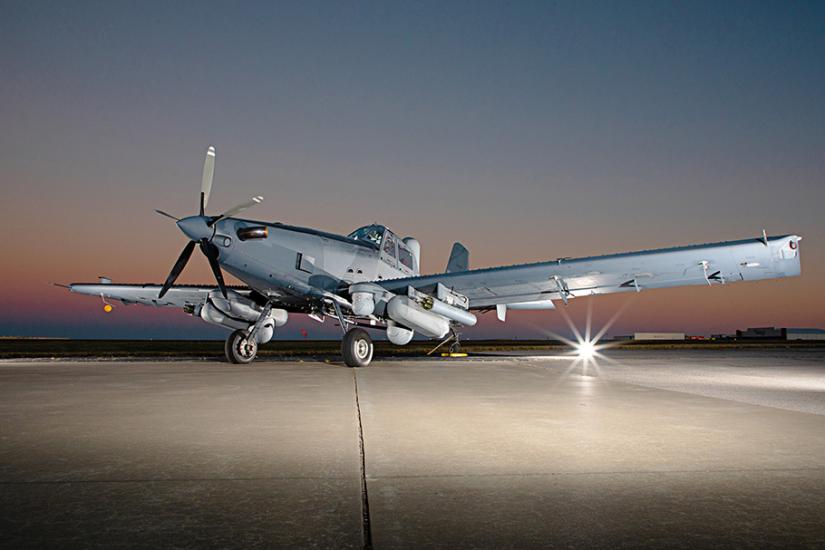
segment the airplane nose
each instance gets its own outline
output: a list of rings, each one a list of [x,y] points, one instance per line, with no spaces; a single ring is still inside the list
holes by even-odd
[[[178,226],[183,233],[193,241],[197,241],[203,239],[211,239],[214,233],[214,228],[207,225],[207,218],[203,216],[191,216],[182,219],[177,222]]]

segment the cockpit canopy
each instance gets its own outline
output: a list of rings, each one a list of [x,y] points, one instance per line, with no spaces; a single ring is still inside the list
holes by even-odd
[[[384,226],[376,224],[372,224],[360,228],[349,234],[348,238],[355,240],[367,242],[376,246],[376,247],[380,247],[382,241],[386,230]]]
[[[378,249],[383,260],[390,265],[397,268],[403,272],[417,274],[419,269],[418,258],[420,246],[416,240],[411,238],[401,239],[383,225],[372,224],[360,228],[349,234],[347,238],[368,243]]]

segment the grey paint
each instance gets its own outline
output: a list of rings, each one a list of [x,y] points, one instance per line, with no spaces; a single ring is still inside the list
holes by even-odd
[[[798,246],[800,237],[793,235],[769,237],[766,244],[760,238],[627,253],[577,259],[563,259],[547,262],[481,269],[397,280],[381,283],[387,289],[397,291],[411,284],[420,289],[429,289],[440,283],[468,296],[472,307],[488,307],[496,304],[524,302],[542,299],[561,299],[566,286],[570,298],[591,295],[702,284],[709,284],[705,277],[704,261],[712,285],[800,275],[801,269]]]
[[[469,270],[469,252],[461,243],[457,242],[453,244],[445,272],[449,273],[466,271]]]
[[[292,311],[332,312],[326,303],[333,297],[347,308],[349,285],[360,282],[374,282],[394,293],[405,294],[408,286],[432,294],[438,282],[470,299],[470,309],[541,300],[566,300],[583,296],[702,284],[723,284],[800,275],[801,270],[798,245],[800,237],[793,235],[696,245],[575,259],[560,259],[554,261],[416,276],[396,262],[394,243],[390,253],[370,243],[307,228],[232,218],[222,219],[209,228],[202,217],[194,216],[180,221],[178,226],[191,238],[210,238],[220,249],[220,265],[261,295],[270,297],[277,307]],[[205,289],[188,286],[174,287],[162,301],[152,296],[157,286],[108,285],[75,283],[69,286],[73,292],[102,296],[127,302],[179,307],[196,304],[205,297]],[[269,234],[265,239],[239,240],[237,230],[252,226],[266,226]],[[467,250],[457,243],[448,269],[467,263]],[[387,229],[382,246],[388,239],[401,240]]]

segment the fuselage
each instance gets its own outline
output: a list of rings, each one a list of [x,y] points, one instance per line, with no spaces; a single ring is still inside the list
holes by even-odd
[[[223,268],[256,290],[264,294],[305,295],[325,291],[333,292],[343,286],[358,282],[382,280],[418,275],[417,242],[412,246],[381,225],[365,226],[349,236],[338,235],[309,228],[260,221],[228,218],[214,223],[214,234],[210,240],[219,249],[219,262]]]

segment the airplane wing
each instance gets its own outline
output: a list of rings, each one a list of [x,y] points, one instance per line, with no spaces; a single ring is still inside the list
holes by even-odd
[[[213,285],[178,285],[171,287],[167,293],[159,300],[158,295],[162,285],[153,283],[145,284],[114,284],[106,282],[98,283],[73,283],[66,286],[72,293],[94,296],[98,296],[108,300],[119,301],[125,305],[138,304],[159,307],[172,307],[185,308],[204,304],[210,292],[216,291],[217,287]],[[274,307],[293,312],[303,312],[306,308],[305,301],[293,299],[287,296],[273,303]],[[228,289],[246,297],[251,297],[254,291],[246,286],[228,285]]]
[[[439,284],[468,297],[470,309],[485,309],[497,306],[553,300],[566,301],[575,297],[691,285],[713,285],[799,275],[801,271],[798,246],[801,237],[794,235],[767,237],[762,238],[677,247],[575,259],[564,258],[544,262],[469,270],[374,282],[393,292],[403,292],[409,286],[431,294]]]
[[[208,285],[178,286],[172,287],[162,299],[157,298],[162,285],[156,284],[123,284],[101,283],[71,283],[68,287],[71,292],[85,295],[100,296],[107,299],[120,301],[124,304],[139,304],[160,307],[181,307],[197,305],[203,302],[211,291],[217,287]],[[245,287],[236,287],[232,289],[247,295],[252,291]]]

